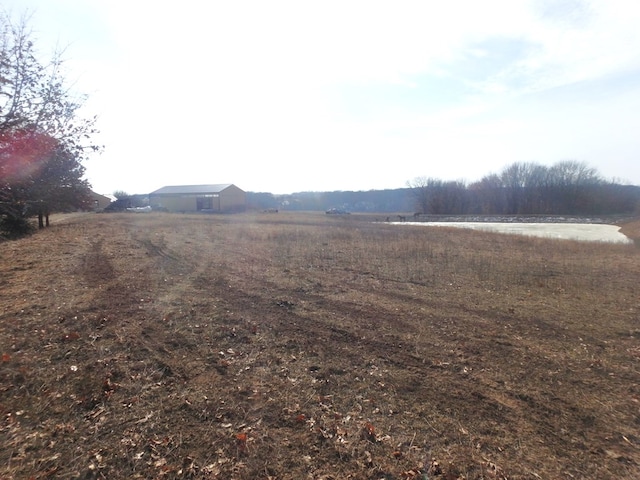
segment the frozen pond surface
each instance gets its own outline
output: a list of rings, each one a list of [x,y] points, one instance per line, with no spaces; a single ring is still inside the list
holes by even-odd
[[[480,222],[393,222],[394,224],[433,227],[448,227],[465,228],[511,234],[516,234],[549,238],[599,242],[622,243],[632,243],[631,239],[619,232],[620,227],[614,225],[600,224],[545,223],[502,223]]]

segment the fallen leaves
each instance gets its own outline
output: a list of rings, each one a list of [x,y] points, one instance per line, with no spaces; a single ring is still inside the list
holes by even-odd
[[[80,334],[79,333],[74,331],[66,334],[62,337],[62,340],[66,342],[78,340],[80,338]]]
[[[378,441],[375,428],[371,423],[367,422],[366,422],[363,428],[363,437],[367,440],[374,443]]]
[[[103,231],[77,231],[79,252],[90,238],[104,238],[100,251],[87,252],[110,263],[116,275],[105,288],[92,289],[92,271],[83,256],[52,268],[73,296],[32,296],[38,303],[53,300],[44,311],[34,307],[20,314],[24,302],[3,292],[18,314],[4,316],[0,338],[0,427],[4,442],[0,455],[0,477],[24,478],[56,465],[63,469],[54,475],[79,478],[289,478],[499,479],[530,470],[542,453],[566,447],[566,457],[553,456],[539,464],[541,478],[557,478],[563,469],[602,479],[632,468],[625,462],[637,460],[637,439],[626,423],[621,430],[619,420],[638,412],[640,394],[619,382],[631,380],[634,370],[617,370],[616,359],[632,362],[640,358],[639,329],[611,316],[613,330],[630,334],[595,357],[566,357],[554,348],[569,345],[557,336],[540,351],[521,351],[534,334],[546,336],[544,298],[518,300],[516,313],[532,312],[530,321],[520,329],[513,318],[502,317],[497,290],[481,281],[479,291],[498,307],[478,301],[469,312],[460,298],[435,301],[447,273],[431,275],[441,257],[452,264],[464,252],[451,245],[440,251],[430,235],[424,246],[436,249],[423,276],[408,266],[424,284],[404,282],[394,260],[408,250],[391,238],[369,246],[361,233],[316,231],[341,244],[325,248],[338,261],[347,260],[353,267],[322,257],[327,263],[310,276],[300,267],[300,256],[317,259],[317,242],[304,242],[307,227],[294,243],[286,242],[288,223],[269,233],[268,226],[248,230],[249,223],[207,217],[205,230],[195,218],[157,230],[121,225],[119,219],[96,216]],[[603,405],[584,405],[595,415],[606,407],[606,414],[592,425],[578,424],[578,431],[593,435],[593,450],[582,452],[566,436],[551,437],[552,445],[543,444],[534,428],[523,436],[520,421],[537,428],[539,420],[559,422],[559,431],[571,431],[579,412],[563,410],[569,375],[578,375],[592,363],[588,384],[595,386],[587,400],[603,400]],[[157,234],[166,234],[167,243],[188,249],[191,256],[182,264],[140,256],[139,239]],[[536,408],[524,401],[517,403],[522,412],[507,408],[501,400],[521,391],[538,392]],[[520,291],[518,285],[505,287],[503,300],[511,306]],[[576,330],[559,315],[553,331],[561,325],[571,337]],[[248,263],[232,249],[236,245],[255,255]],[[528,388],[553,369],[552,382]],[[597,390],[604,381],[606,393],[625,393],[607,400]],[[516,438],[518,452],[500,448]],[[279,262],[286,263],[290,273],[279,277]],[[62,455],[55,463],[41,464],[58,451]],[[602,379],[598,366],[618,375]],[[487,399],[479,403],[472,392],[482,393]],[[373,289],[388,290],[388,295],[374,295]],[[597,339],[597,331],[576,321],[590,332]],[[555,367],[568,360],[566,372]],[[66,317],[56,324],[54,312]],[[55,238],[67,238],[62,228]],[[461,269],[457,282],[466,280]],[[478,300],[469,290],[469,302]],[[26,438],[33,431],[43,436]],[[620,315],[637,318],[636,312]],[[78,399],[86,408],[75,408]]]
[[[238,453],[245,455],[248,453],[248,442],[249,438],[247,433],[243,432],[235,434],[235,442]]]

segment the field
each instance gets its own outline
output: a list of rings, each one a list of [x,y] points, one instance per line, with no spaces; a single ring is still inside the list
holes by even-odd
[[[236,215],[100,214],[53,217],[53,226],[27,238],[0,244],[0,479],[82,478],[313,479],[638,479],[640,472],[640,250],[637,246],[557,241],[443,228],[411,228],[372,222],[373,217],[281,213]],[[622,230],[640,239],[640,223],[630,222]]]

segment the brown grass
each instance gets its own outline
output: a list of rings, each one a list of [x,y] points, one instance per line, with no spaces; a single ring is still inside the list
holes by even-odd
[[[260,215],[202,216],[112,214],[54,218],[54,226],[29,238],[0,245],[0,478],[398,479],[402,478],[615,479],[640,477],[640,251],[633,246],[546,240],[444,228],[412,228],[369,222],[370,218],[281,213]],[[626,232],[638,232],[638,222],[625,225]]]

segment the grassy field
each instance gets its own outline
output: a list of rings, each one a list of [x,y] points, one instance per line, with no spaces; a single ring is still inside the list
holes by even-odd
[[[637,246],[558,241],[443,228],[408,228],[369,221],[374,217],[281,213],[219,216],[155,214],[93,214],[53,218],[53,226],[25,239],[0,244],[0,479],[16,478],[381,479],[636,479],[640,477],[640,254]],[[630,222],[622,230],[640,240],[640,222]]]

